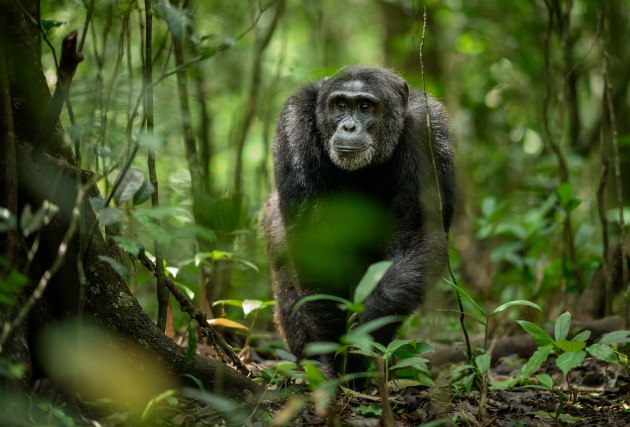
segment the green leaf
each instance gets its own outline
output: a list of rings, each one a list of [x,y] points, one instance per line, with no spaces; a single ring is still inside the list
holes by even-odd
[[[142,186],[145,181],[144,173],[137,169],[131,168],[126,171],[126,174],[123,170],[124,176],[118,176],[116,181],[121,180],[113,194],[114,199],[118,205],[122,204],[131,199]]]
[[[570,326],[571,320],[571,314],[567,311],[559,316],[556,320],[554,329],[555,335],[555,340],[564,340],[567,338]]]
[[[24,287],[28,282],[28,278],[20,272],[16,270],[11,270],[5,275],[0,277],[0,304],[8,306],[13,306],[16,302],[18,296]],[[0,267],[4,267],[5,262],[0,263]]]
[[[120,248],[131,254],[136,257],[138,257],[140,253],[144,248],[139,242],[134,239],[124,237],[120,236],[111,236],[112,240],[116,242]]]
[[[599,343],[596,343],[586,348],[586,351],[596,358],[601,360],[607,362],[615,364],[619,363],[619,358],[616,352],[608,345]]]
[[[424,358],[416,357],[404,359],[399,362],[390,368],[391,370],[395,370],[403,368],[411,368],[417,371],[425,374],[430,375],[430,371],[428,367],[429,360]]]
[[[536,379],[539,381],[542,386],[549,390],[553,390],[553,380],[551,376],[547,374],[538,374],[540,375],[536,375]]]
[[[340,344],[332,342],[317,342],[313,343],[310,343],[305,346],[303,351],[304,355],[309,356],[313,356],[332,353],[336,353],[342,346]]]
[[[475,365],[481,375],[485,374],[489,370],[491,362],[491,357],[490,353],[484,353],[484,354],[476,356],[475,361]]]
[[[573,196],[573,189],[570,183],[563,183],[558,186],[557,191],[558,195],[563,206],[567,206],[567,205],[572,198]]]
[[[557,357],[556,364],[563,373],[566,376],[569,371],[576,367],[582,362],[586,355],[586,352],[582,351],[576,352],[566,352]]]
[[[528,333],[533,336],[537,344],[543,346],[554,343],[554,341],[543,329],[536,325],[528,321],[522,320],[515,321]]]
[[[577,352],[585,348],[585,341],[576,341],[574,340],[570,341],[562,339],[555,342],[555,345],[564,352]]]
[[[111,266],[114,270],[125,282],[125,283],[129,283],[130,274],[128,269],[124,266],[114,259],[106,256],[99,255],[98,257],[101,261],[105,262]]]
[[[54,204],[46,200],[44,200],[35,214],[32,213],[30,205],[26,204],[23,209],[22,215],[20,219],[20,227],[24,236],[26,237],[39,230],[50,222],[51,219],[59,212],[59,208]]]
[[[608,345],[617,344],[624,344],[630,342],[630,330],[621,330],[617,331],[611,332],[604,335],[598,343]]]
[[[585,342],[590,338],[591,332],[592,331],[586,330],[585,330],[581,332],[575,335],[575,336],[573,339],[573,341],[580,341]]]
[[[61,26],[66,25],[66,22],[54,20],[42,19],[40,22],[43,30],[45,31],[43,32],[48,32],[50,29]]]
[[[412,344],[412,343],[416,344],[414,340],[404,339],[406,340],[395,340],[391,342],[387,345],[386,351],[389,355],[393,354],[396,350],[406,345]]]
[[[577,199],[572,199],[566,204],[565,208],[567,212],[570,212],[577,208],[581,203],[581,201]]]
[[[520,371],[518,375],[519,379],[522,380],[526,379],[533,375],[541,366],[547,359],[549,355],[553,352],[553,344],[549,344],[538,348],[532,355],[529,359],[523,366]]]
[[[343,298],[332,295],[322,294],[317,294],[313,295],[310,295],[302,298],[294,305],[293,310],[294,312],[298,310],[301,306],[308,302],[316,301],[321,300],[328,300],[337,302],[341,304],[342,306],[347,307],[351,302]]]
[[[363,303],[373,291],[383,277],[392,265],[392,261],[380,261],[369,266],[366,272],[355,289],[354,298],[355,303]]]
[[[527,306],[532,307],[540,311],[542,311],[540,306],[532,302],[525,300],[514,300],[505,303],[499,306],[492,311],[489,316],[492,317],[500,313],[508,308],[515,306]]]
[[[252,312],[261,308],[263,308],[263,301],[259,300],[255,300],[245,299],[242,303],[242,307],[244,314],[245,318],[246,317]]]
[[[119,222],[124,216],[124,212],[117,207],[112,206],[108,206],[100,210],[98,217],[99,222],[102,226],[106,227]]]
[[[146,421],[156,405],[158,403],[163,400],[165,400],[175,395],[178,392],[174,389],[170,389],[163,392],[154,398],[149,401],[145,408],[141,417],[142,422],[146,422]]]
[[[133,204],[138,205],[149,199],[155,191],[155,188],[151,182],[146,179],[141,186],[136,192],[133,197]]]
[[[452,281],[447,281],[456,291],[459,295],[463,297],[463,299],[468,301],[478,312],[482,317],[476,316],[471,312],[471,316],[479,323],[485,326],[487,322],[486,321],[487,314],[485,310],[478,304],[475,301],[464,289],[456,285]]]
[[[219,305],[227,305],[235,307],[242,308],[242,300],[231,299],[229,300],[220,300],[214,301],[212,305],[213,307]]]
[[[207,260],[214,260],[212,261],[225,260],[232,261],[240,263],[248,267],[257,272],[259,272],[258,267],[254,264],[248,261],[242,259],[234,255],[234,253],[214,250],[210,252],[200,252],[196,253],[194,258],[195,262],[195,266],[199,266],[203,262]]]
[[[385,316],[380,318],[374,319],[355,328],[355,329],[350,332],[360,334],[365,333],[369,334],[374,331],[382,327],[395,322],[399,322],[404,319],[400,316],[395,316],[391,315],[389,316]]]
[[[274,350],[275,354],[279,359],[288,361],[292,362],[296,362],[297,360],[296,356],[282,349],[278,349]]]
[[[380,417],[382,413],[382,409],[378,406],[374,405],[359,405],[356,410],[358,414],[368,417]]]
[[[325,377],[314,362],[307,360],[303,360],[301,363],[304,368],[305,378],[312,390],[313,389],[326,381]]]

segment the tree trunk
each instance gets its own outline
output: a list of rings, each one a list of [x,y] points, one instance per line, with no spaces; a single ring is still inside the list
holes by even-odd
[[[208,389],[234,396],[243,396],[243,391],[257,391],[257,386],[245,376],[218,361],[197,355],[187,358],[187,351],[162,333],[144,312],[123,281],[110,265],[101,261],[99,255],[121,259],[116,247],[107,243],[98,229],[83,235],[75,234],[65,248],[62,243],[71,222],[80,182],[86,184],[94,174],[81,170],[79,180],[70,151],[63,143],[57,117],[52,129],[40,131],[49,118],[51,98],[43,76],[30,25],[14,2],[3,3],[3,12],[0,17],[0,126],[2,145],[0,152],[0,185],[1,203],[17,216],[28,203],[35,210],[46,200],[61,208],[51,222],[41,230],[39,248],[28,272],[26,256],[32,244],[32,236],[27,240],[14,231],[1,236],[0,256],[10,262],[3,273],[16,270],[28,275],[30,283],[23,290],[19,303],[38,294],[33,291],[57,259],[61,258],[63,262],[52,276],[43,294],[23,322],[13,330],[0,355],[14,361],[27,362],[34,353],[29,337],[35,337],[39,329],[52,321],[75,316],[79,313],[99,323],[116,334],[132,340],[147,350],[178,378],[187,373],[202,381]],[[96,188],[92,186],[78,208],[85,225],[81,230],[90,230],[97,219],[87,198],[100,197]],[[0,330],[14,320],[20,303],[8,310],[0,309]],[[79,239],[84,239],[88,251],[81,261],[85,272],[85,284],[82,290],[78,267],[81,258]],[[28,374],[23,382],[31,380]]]

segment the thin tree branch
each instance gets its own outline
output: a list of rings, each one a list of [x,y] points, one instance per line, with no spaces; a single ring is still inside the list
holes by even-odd
[[[439,204],[439,216],[444,222],[442,194],[438,174],[433,144],[431,119],[428,101],[428,96],[426,91],[423,56],[423,50],[425,41],[427,21],[426,1],[423,8],[423,23],[420,47],[419,48],[419,56],[421,71],[422,89],[425,103],[427,130],[429,144],[429,149],[432,163],[433,171]],[[455,292],[458,304],[460,315],[459,319],[466,345],[466,358],[468,363],[472,363],[472,349],[468,332],[465,323],[465,312],[462,300],[459,292]],[[447,249],[446,262],[451,279],[453,284],[457,285],[457,281],[451,265]],[[445,225],[442,221],[442,230],[445,230]]]
[[[206,314],[196,308],[184,293],[179,289],[175,283],[167,277],[165,277],[165,285],[179,303],[182,311],[186,313],[197,322],[200,327],[202,335],[208,337],[212,343],[218,345],[218,348],[215,347],[219,354],[224,353],[236,368],[243,374],[247,376],[252,374],[238,357],[229,344],[225,341],[221,335],[217,333],[212,326],[208,324]],[[156,270],[156,266],[154,262],[150,260],[143,251],[138,258],[145,267],[150,271],[155,274]]]
[[[262,58],[281,17],[284,12],[285,4],[285,0],[278,0],[277,9],[272,21],[269,25],[264,33],[258,38],[255,44],[254,58],[252,68],[252,74],[248,97],[245,105],[243,117],[241,125],[236,131],[235,143],[236,147],[236,157],[233,188],[234,194],[238,196],[242,194],[242,174],[243,162],[242,155],[247,135],[256,111],[256,104],[262,83]]]

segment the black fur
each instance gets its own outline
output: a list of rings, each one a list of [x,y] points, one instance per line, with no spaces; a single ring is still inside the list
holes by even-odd
[[[273,146],[276,187],[267,201],[263,222],[272,269],[273,288],[277,302],[277,318],[292,352],[300,358],[305,344],[320,341],[337,341],[346,329],[346,315],[331,301],[321,301],[305,304],[295,311],[293,305],[303,297],[315,293],[335,294],[352,300],[354,288],[370,264],[383,259],[394,261],[392,266],[366,301],[360,321],[365,322],[387,315],[409,315],[421,304],[425,285],[437,280],[444,271],[447,253],[447,232],[451,222],[455,199],[455,178],[453,155],[444,108],[439,102],[408,88],[406,82],[391,71],[375,68],[350,67],[342,70],[333,77],[306,85],[289,98],[280,117]],[[386,344],[393,339],[398,323],[378,329],[373,335],[378,342]],[[428,100],[431,121],[432,149],[429,144],[425,105]],[[331,355],[321,358],[331,373],[337,369]],[[434,159],[441,193],[438,198]]]

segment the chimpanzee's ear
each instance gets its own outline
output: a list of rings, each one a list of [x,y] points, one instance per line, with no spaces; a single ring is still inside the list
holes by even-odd
[[[401,91],[403,99],[403,104],[405,107],[406,108],[408,103],[409,93],[409,88],[406,82],[404,81],[402,82]]]

